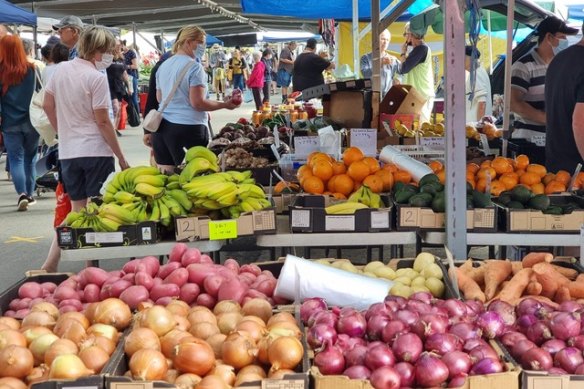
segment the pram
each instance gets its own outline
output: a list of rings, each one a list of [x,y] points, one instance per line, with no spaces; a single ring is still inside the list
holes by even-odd
[[[56,190],[58,183],[58,177],[59,173],[58,168],[58,143],[50,147],[45,144],[39,145],[39,153],[36,165],[37,178],[36,179],[36,191],[38,197],[43,193]]]

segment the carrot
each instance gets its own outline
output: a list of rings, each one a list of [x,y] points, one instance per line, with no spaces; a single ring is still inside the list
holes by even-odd
[[[531,252],[527,254],[523,257],[522,264],[525,269],[526,268],[533,267],[535,264],[543,262],[551,262],[553,259],[553,255],[549,253],[543,252]]]
[[[505,286],[501,291],[497,297],[501,300],[509,303],[515,305],[518,299],[520,299],[525,289],[529,283],[533,270],[528,268],[529,269],[523,269],[516,274]]]
[[[478,267],[474,267],[471,271],[467,273],[469,277],[473,279],[476,283],[480,285],[484,285],[485,279],[485,271],[486,265],[482,264]]]
[[[563,302],[572,300],[571,294],[569,289],[568,286],[560,286],[554,297],[554,301],[559,304],[563,303]]]
[[[531,280],[533,281],[530,281],[526,288],[525,293],[528,295],[540,295],[542,291],[542,286],[539,282],[535,281]]]
[[[579,274],[576,279],[575,282],[584,282],[584,273],[580,274]]]
[[[494,297],[498,287],[501,283],[507,279],[512,272],[512,266],[510,261],[504,260],[487,260],[485,266],[485,272],[484,276],[485,284],[485,296],[487,300],[490,300]]]
[[[584,282],[580,281],[574,281],[567,284],[568,289],[572,297],[577,299],[584,298]]]
[[[457,268],[454,271],[456,271],[456,275],[460,291],[463,293],[465,299],[472,300],[478,300],[484,303],[486,301],[485,296],[478,284],[463,271]],[[449,270],[453,272],[453,269]]]
[[[460,269],[465,272],[468,272],[472,270],[473,268],[473,260],[471,259],[469,259],[463,263],[459,268]]]
[[[521,261],[515,261],[511,262],[511,263],[513,275],[517,274],[519,271],[523,269],[523,266]]]
[[[574,269],[567,268],[557,265],[552,265],[557,272],[563,275],[567,278],[571,280],[575,280],[576,279],[578,275],[578,271]]]
[[[554,267],[550,264],[546,262],[541,262],[533,265],[533,270],[537,277],[538,282],[542,285],[542,290],[541,295],[549,298],[553,298],[559,287],[570,283],[570,280],[561,274],[556,271]]]

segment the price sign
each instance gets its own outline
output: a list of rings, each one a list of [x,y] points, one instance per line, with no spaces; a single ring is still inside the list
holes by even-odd
[[[420,138],[420,144],[427,147],[431,149],[442,150],[444,149],[445,143],[445,138],[443,137],[424,137]]]
[[[490,148],[487,136],[485,134],[481,133],[480,136],[480,140],[483,151],[485,154],[487,156],[492,154]]]
[[[546,141],[546,134],[542,134],[540,135],[536,135],[531,137],[530,141],[540,147],[545,147]]]
[[[233,219],[231,220],[209,221],[209,240],[220,240],[237,238],[237,221]]]
[[[320,146],[320,141],[319,137],[313,136],[315,137],[307,136],[303,136],[294,138],[295,156],[308,156],[311,152],[318,151]]]
[[[368,156],[375,156],[377,151],[377,130],[370,128],[355,128],[350,130],[350,145],[356,147],[360,148],[363,153]]]

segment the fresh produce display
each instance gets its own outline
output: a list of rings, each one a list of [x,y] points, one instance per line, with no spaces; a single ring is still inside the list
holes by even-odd
[[[354,214],[356,210],[368,208],[381,208],[385,207],[380,195],[374,192],[366,185],[362,185],[359,189],[349,196],[347,200],[326,207],[325,210],[327,214]]]
[[[303,359],[304,349],[300,340],[302,334],[293,316],[285,312],[272,314],[272,307],[263,299],[253,298],[242,305],[232,300],[225,300],[218,303],[213,310],[200,306],[189,307],[186,303],[176,300],[164,307],[156,305],[147,307],[138,313],[139,319],[125,341],[125,353],[129,361],[129,375],[135,379],[144,380],[163,380],[182,388],[224,388],[237,387],[247,382],[259,381],[265,378],[280,378],[293,372]]]
[[[235,169],[258,168],[269,166],[270,162],[267,158],[259,157],[255,157],[252,152],[247,151],[241,147],[237,147],[233,148],[229,148],[223,151],[219,158],[219,163],[227,169]]]
[[[569,198],[565,203],[552,204],[549,196],[545,194],[535,194],[533,191],[522,185],[519,185],[508,191],[501,192],[498,197],[494,201],[501,205],[510,209],[529,209],[541,211],[545,214],[560,215],[572,213],[575,210],[582,209],[582,208],[575,198]]]
[[[507,369],[490,340],[502,333],[503,326],[499,326],[496,312],[485,311],[482,305],[472,301],[463,302],[455,299],[445,300],[434,299],[429,292],[416,292],[408,299],[398,296],[388,296],[384,302],[374,304],[363,313],[351,308],[333,308],[329,311],[325,301],[318,298],[305,300],[300,308],[301,317],[308,327],[307,342],[315,352],[314,364],[323,375],[344,375],[354,379],[369,379],[375,389],[410,387],[424,388],[437,387],[461,387],[469,375],[484,375],[503,372]]]
[[[236,123],[227,123],[213,139],[208,146],[214,153],[219,154],[223,151],[236,147],[252,153],[263,152],[267,155],[272,154],[271,145],[275,143],[274,135],[271,127],[264,125],[255,126],[247,122],[247,120],[242,118]],[[281,154],[290,153],[288,145],[281,141],[277,151]]]
[[[401,136],[411,138],[415,138],[416,136],[423,137],[443,137],[445,128],[443,123],[438,123],[434,124],[429,122],[422,122],[418,127],[412,126],[415,128],[409,128],[399,120],[394,120],[393,127],[396,133]]]
[[[482,120],[476,123],[467,123],[465,128],[466,134],[467,139],[471,139],[480,140],[480,134],[485,134],[488,140],[492,140],[496,138],[502,138],[503,131],[497,128],[494,123],[495,122],[495,118],[491,116],[487,116],[482,118]]]
[[[552,263],[554,258],[553,254],[542,252],[531,252],[526,255],[521,262],[513,262],[502,260],[489,260],[482,262],[475,267],[470,259],[455,270],[459,288],[465,299],[487,302],[497,299],[512,305],[516,305],[526,298],[530,297],[547,304],[552,305],[574,300],[584,299],[584,276],[579,275],[576,270],[563,267]],[[449,269],[449,273],[453,273],[454,269]]]

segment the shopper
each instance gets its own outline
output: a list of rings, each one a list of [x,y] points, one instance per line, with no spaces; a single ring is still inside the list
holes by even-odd
[[[45,64],[45,63],[35,58],[35,44],[33,40],[27,39],[22,39],[23,46],[26,54],[28,62],[34,64],[39,72],[40,70],[41,74],[46,65]]]
[[[270,93],[272,78],[272,57],[273,53],[272,53],[271,49],[267,48],[262,52],[262,56],[261,60],[264,65],[264,83],[262,88],[263,92],[263,96],[262,103],[270,103]]]
[[[466,86],[466,122],[478,122],[485,116],[492,116],[492,100],[490,79],[486,71],[481,65],[479,60],[481,54],[479,50],[471,46],[465,46],[465,64]],[[474,91],[471,84],[470,72],[474,63],[475,76]]]
[[[145,116],[153,109],[157,110],[159,107],[159,103],[156,97],[156,75],[162,63],[172,55],[172,52],[168,51],[162,55],[157,63],[153,67],[150,75],[148,92],[147,99],[145,106],[144,115]],[[152,148],[152,141],[151,143],[152,134],[148,130],[144,130],[143,142],[147,147]],[[156,165],[153,154],[153,150],[150,150],[151,155],[150,160],[152,165],[155,166]]]
[[[255,51],[253,54],[254,67],[247,81],[247,86],[251,89],[254,99],[256,110],[260,110],[262,106],[261,91],[264,85],[265,64],[261,59],[261,53]]]
[[[123,45],[120,39],[116,39],[116,43],[113,56],[113,60],[111,64],[107,69],[107,76],[114,118],[113,122],[116,133],[119,137],[123,134],[119,131],[122,108],[124,98],[128,95],[128,83],[130,82],[128,74],[126,70],[125,58],[123,52]]]
[[[541,22],[537,28],[538,42],[537,46],[514,63],[512,68],[511,91],[511,97],[510,106],[515,118],[513,126],[512,138],[525,138],[530,140],[534,136],[545,135],[546,129],[545,88],[547,67],[552,60],[555,54],[568,45],[567,36],[576,34],[578,30],[567,26],[565,22],[554,16],[549,16]]]
[[[581,62],[584,57],[584,37],[578,43],[566,49],[553,58],[547,70],[546,76],[545,99],[547,101],[546,122],[547,137],[546,142],[546,166],[548,171],[555,172],[565,170],[572,174],[575,170],[578,163],[584,164],[584,67],[573,65]]]
[[[232,58],[229,61],[229,68],[232,73],[233,79],[233,89],[239,89],[243,91],[245,87],[244,81],[247,64],[241,54],[240,50],[234,50]]]
[[[315,38],[310,38],[307,42],[305,50],[295,59],[293,74],[293,91],[302,91],[305,89],[324,84],[323,70],[334,69],[335,64],[321,57],[315,53],[317,42]]]
[[[216,93],[216,101],[223,101],[225,98],[225,94],[226,72],[222,61],[220,61],[214,69],[214,89]]]
[[[391,40],[391,34],[386,28],[379,36],[380,69],[381,87],[381,100],[385,96],[394,83],[394,79],[398,74],[400,63],[398,59],[394,56],[390,55],[387,51],[388,46]],[[373,53],[371,52],[362,56],[360,62],[360,69],[363,77],[371,79],[373,75]]]
[[[138,91],[139,79],[139,59],[136,49],[132,47],[127,46],[126,41],[122,41],[123,47],[122,49],[127,73],[130,78],[131,76],[131,98],[135,108],[139,114],[140,110],[140,106],[138,97],[139,89]]]
[[[209,66],[211,70],[211,74],[213,75],[215,74],[215,70],[219,65],[220,61],[222,63],[221,67],[223,67],[227,60],[225,53],[220,48],[219,44],[216,43],[212,45],[210,50],[209,61]],[[213,79],[212,85],[215,85],[215,80]]]
[[[282,102],[287,104],[288,90],[291,83],[295,57],[295,52],[297,45],[295,41],[291,41],[281,51],[280,56],[276,80],[277,82],[277,86],[281,87],[282,97]]]
[[[177,166],[183,162],[185,149],[198,145],[206,146],[209,140],[208,117],[208,111],[213,111],[224,108],[233,109],[237,107],[231,100],[220,102],[207,99],[207,88],[206,75],[202,65],[194,59],[200,58],[205,50],[206,33],[202,28],[190,24],[179,31],[173,47],[174,55],[163,63],[156,74],[157,98],[160,103],[166,101],[175,83],[184,69],[188,69],[185,76],[180,83],[173,98],[163,112],[163,119],[157,132],[153,133],[151,138],[155,159],[158,166],[163,172],[171,172]]]
[[[57,31],[60,37],[62,43],[69,48],[69,59],[77,58],[78,54],[77,49],[77,44],[79,40],[81,34],[84,28],[84,24],[79,17],[73,15],[69,15],[61,19],[59,23],[52,26],[53,30]]]
[[[21,39],[14,35],[4,36],[0,45],[0,123],[4,144],[6,148],[10,167],[10,172],[15,189],[18,195],[17,206],[17,211],[26,211],[29,205],[36,203],[33,197],[35,187],[36,171],[35,166],[39,135],[30,122],[29,107],[35,87],[35,66],[28,61]]]
[[[61,43],[57,43],[50,48],[49,57],[49,62],[40,76],[45,86],[49,81],[57,67],[55,66],[62,62],[68,61],[69,50],[66,46]]]
[[[420,121],[430,121],[435,96],[434,79],[432,64],[432,56],[430,48],[424,41],[424,34],[411,31],[410,24],[407,22],[404,33],[405,41],[402,46],[400,59],[401,63],[399,73],[404,76],[403,83],[412,86],[427,100],[420,113]]]

